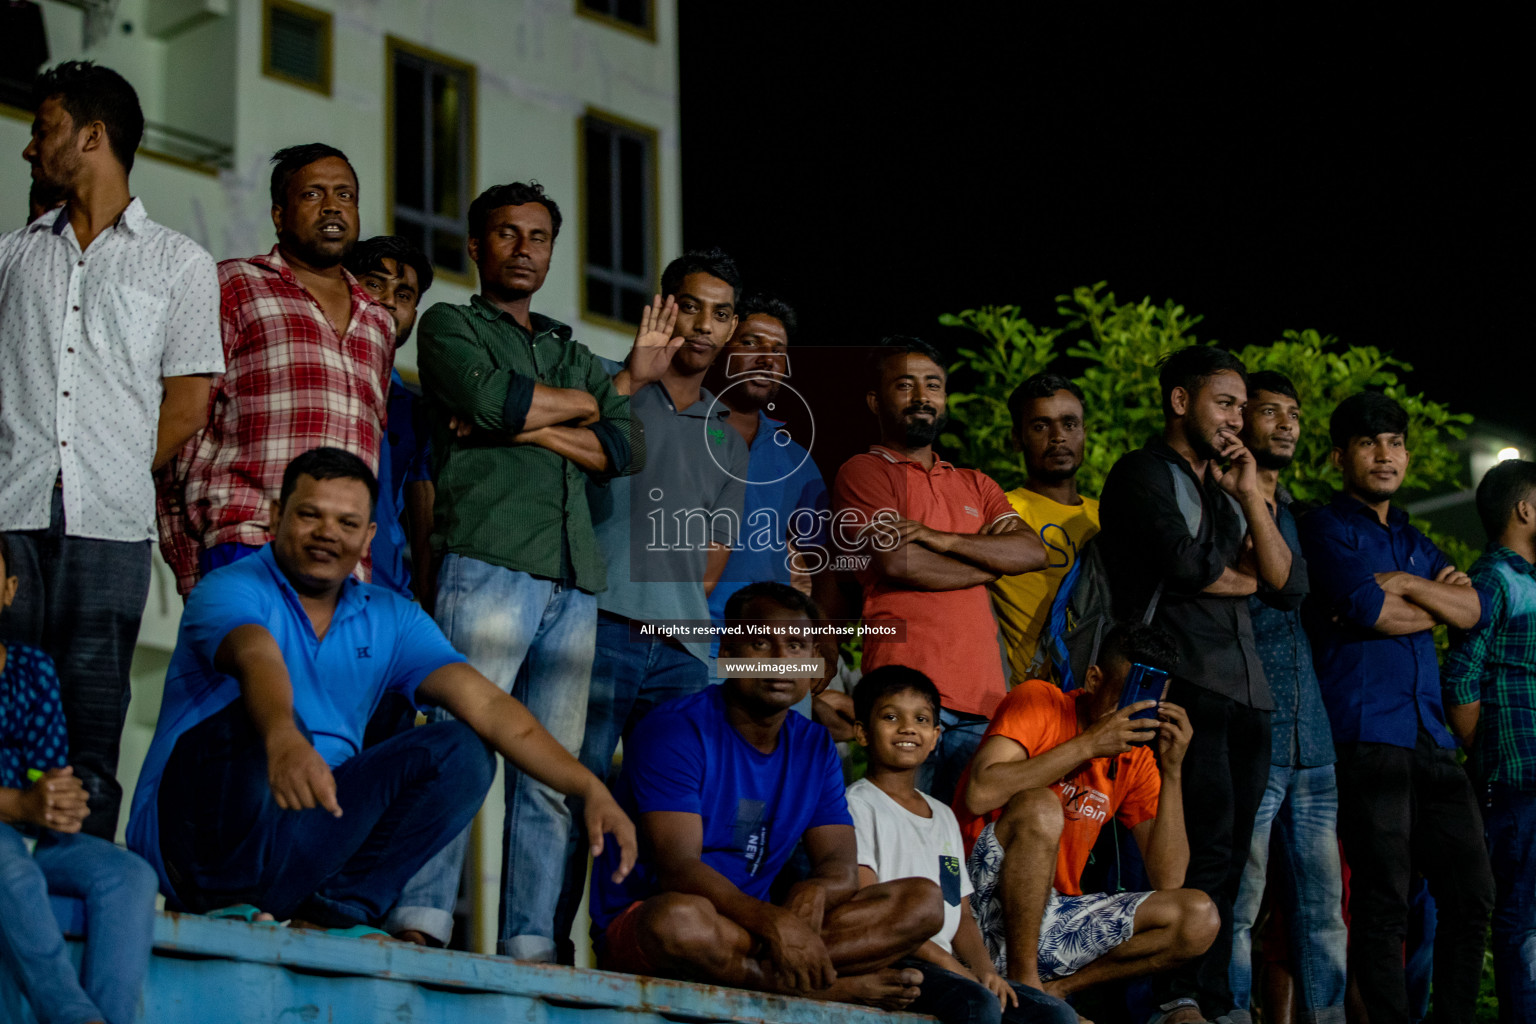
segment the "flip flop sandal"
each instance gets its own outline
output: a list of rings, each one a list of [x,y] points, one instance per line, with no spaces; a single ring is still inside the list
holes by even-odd
[[[345,928],[324,929],[324,934],[348,938],[367,938],[379,936],[393,941],[394,937],[386,931],[366,925],[359,924]]]
[[[238,904],[208,912],[201,916],[218,919],[237,920],[259,927],[274,927],[279,926],[280,922],[274,920],[260,921],[254,919],[263,911],[253,905],[247,904]]]

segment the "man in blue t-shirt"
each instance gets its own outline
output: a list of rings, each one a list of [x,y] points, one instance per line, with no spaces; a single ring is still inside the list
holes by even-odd
[[[167,678],[158,727],[139,779],[128,829],[129,846],[155,866],[171,907],[205,913],[241,907],[235,916],[289,918],[297,925],[373,933],[411,875],[470,822],[489,788],[494,768],[487,744],[513,765],[559,792],[582,797],[595,853],[613,832],[614,875],[622,879],[634,859],[634,829],[601,782],[560,746],[523,706],[465,662],[421,609],[396,593],[350,578],[375,532],[376,479],[360,459],[339,449],[318,447],[290,463],[272,513],[274,540],[258,554],[205,576],[190,597]],[[386,693],[450,710],[456,720],[415,728],[368,746],[364,730]]]
[[[808,597],[781,583],[756,583],[739,590],[725,609],[725,628],[742,630],[722,645],[722,659],[812,661],[805,675],[728,676],[724,684],[661,705],[639,724],[628,743],[617,795],[644,832],[647,855],[622,883],[610,850],[593,873],[591,909],[599,966],[631,973],[689,978],[790,995],[900,1008],[916,996],[920,973],[888,966],[915,950],[942,926],[940,889],[928,879],[903,879],[859,889],[855,839],[836,750],[824,728],[788,711],[808,692],[814,670],[816,607]],[[802,840],[810,862],[809,876],[791,886],[780,905],[770,900],[773,884]]]

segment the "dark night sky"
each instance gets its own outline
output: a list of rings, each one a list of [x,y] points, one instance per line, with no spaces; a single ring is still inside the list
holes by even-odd
[[[684,235],[687,246],[720,244],[735,254],[751,284],[777,289],[800,309],[804,343],[862,343],[899,330],[953,346],[959,338],[934,324],[938,313],[991,303],[1017,303],[1035,321],[1052,318],[1056,294],[1105,279],[1121,299],[1173,298],[1207,318],[1196,333],[1232,346],[1274,340],[1285,327],[1308,327],[1392,350],[1417,365],[1409,383],[1463,409],[1530,430],[1531,290],[1531,167],[1515,155],[1532,133],[1528,59],[1515,26],[1492,21],[1380,20],[1361,14],[1307,18],[1249,8],[1217,18],[1113,11],[1102,5],[988,15],[958,3],[906,7],[826,1],[813,5],[681,0]]]

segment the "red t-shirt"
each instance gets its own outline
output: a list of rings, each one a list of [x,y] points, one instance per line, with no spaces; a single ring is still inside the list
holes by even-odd
[[[885,664],[900,664],[925,672],[936,684],[946,709],[989,717],[1006,692],[997,628],[986,588],[980,585],[954,591],[921,591],[889,585],[878,577],[872,566],[855,574],[864,589],[863,619],[868,626],[891,620],[905,621],[904,643],[864,637],[862,668],[867,671]],[[987,475],[936,459],[931,470],[879,445],[853,457],[842,466],[834,484],[834,540],[849,553],[872,555],[874,538],[861,528],[883,512],[887,519],[914,519],[939,532],[975,535],[1000,518],[1017,515],[1000,487]]]
[[[1095,758],[1077,767],[1052,786],[1062,800],[1065,816],[1053,885],[1063,895],[1081,895],[1080,878],[1103,823],[1112,815],[1129,829],[1156,816],[1160,791],[1160,775],[1151,747],[1143,746],[1114,758]],[[1047,681],[1029,680],[1014,688],[998,707],[982,742],[999,735],[1020,744],[1033,758],[1077,736],[1082,731],[1078,723],[1077,702],[1088,695],[1082,690],[1066,693]],[[956,800],[955,810],[968,853],[985,826],[1000,816],[1001,808],[979,816],[968,813],[962,800]],[[957,794],[963,794],[969,780],[969,768],[958,784]],[[1108,778],[1111,761],[1118,763],[1115,779]]]

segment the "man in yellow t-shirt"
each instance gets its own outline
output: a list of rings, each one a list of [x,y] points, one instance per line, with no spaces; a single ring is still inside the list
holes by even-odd
[[[1025,380],[1009,397],[1013,444],[1023,454],[1027,475],[1024,485],[1006,494],[1015,511],[1042,540],[1049,560],[1044,570],[999,579],[988,587],[1006,650],[1011,686],[1029,678],[1050,677],[1046,654],[1039,643],[1061,581],[1075,564],[1079,548],[1100,529],[1098,500],[1079,496],[1075,477],[1083,461],[1085,439],[1083,391],[1069,379],[1054,373],[1039,373]]]

